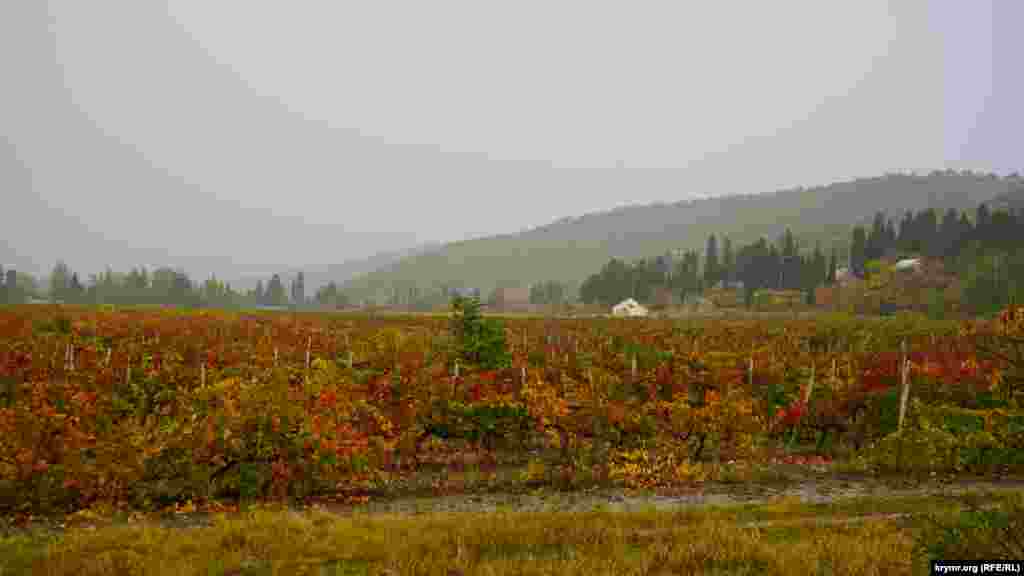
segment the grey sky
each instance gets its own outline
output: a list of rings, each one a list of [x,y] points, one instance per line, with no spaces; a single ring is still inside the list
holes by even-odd
[[[59,256],[83,273],[142,264],[183,266],[199,278],[217,269],[229,277],[302,265],[318,266],[423,243],[518,231],[566,216],[630,204],[819,184],[894,171],[966,168],[1003,173],[1019,170],[1022,87],[1013,61],[1024,49],[1014,26],[1024,15],[1018,0],[705,2],[491,1],[373,2],[234,0],[16,0],[0,6],[0,60],[6,84],[0,99],[0,191],[4,199],[0,262],[47,271]]]

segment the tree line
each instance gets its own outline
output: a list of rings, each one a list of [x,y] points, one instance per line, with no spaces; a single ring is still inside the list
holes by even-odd
[[[863,277],[870,262],[879,258],[920,256],[942,261],[947,270],[964,280],[963,303],[982,314],[1024,299],[1024,208],[992,209],[981,203],[972,215],[952,210],[941,212],[931,209],[907,212],[897,221],[877,212],[870,224],[852,227],[846,253],[840,256],[833,245],[827,255],[819,242],[807,251],[788,228],[774,243],[763,238],[736,248],[728,237],[710,234],[703,250],[677,251],[629,262],[614,257],[579,286],[578,295],[581,302],[613,305],[630,296],[644,303],[654,300],[658,292],[668,292],[683,300],[718,285],[739,288],[749,306],[757,290],[768,289],[802,290],[811,304],[816,287],[833,283],[839,267],[849,267],[852,274]],[[332,282],[307,297],[303,272],[288,281],[276,273],[251,290],[237,290],[214,276],[200,283],[181,270],[163,266],[150,272],[143,266],[122,274],[108,270],[84,280],[60,260],[49,277],[49,300],[85,304],[165,304],[185,306],[233,308],[259,306],[336,308],[352,304],[338,285]],[[413,284],[394,287],[388,304],[426,310],[446,305],[467,290],[455,282],[424,290]],[[0,266],[0,303],[21,303],[43,294],[34,278]],[[572,299],[569,285],[554,280],[530,286],[529,302],[541,305],[562,304]]]
[[[13,269],[4,270],[3,266],[0,266],[0,304],[17,304],[24,303],[32,295],[31,280],[26,281],[26,277]]]
[[[659,288],[670,291],[682,300],[716,286],[742,288],[749,303],[755,290],[766,288],[812,291],[818,286],[835,277],[836,260],[835,251],[828,260],[818,243],[812,253],[803,254],[799,252],[796,238],[788,228],[776,244],[770,244],[764,238],[736,249],[728,237],[723,237],[720,242],[715,234],[709,235],[703,256],[696,250],[689,250],[682,253],[667,253],[653,258],[639,259],[630,263],[613,258],[601,270],[584,281],[579,291],[582,302],[612,305],[630,296],[639,301],[650,301]]]
[[[307,307],[318,305],[329,306],[335,304],[336,295],[321,289],[312,299],[306,298],[304,274],[300,271],[287,287],[280,274],[273,274],[265,284],[260,280],[255,288],[246,291],[234,289],[229,282],[220,281],[215,275],[202,282],[193,281],[184,270],[161,267],[150,272],[146,267],[135,267],[127,273],[117,273],[109,269],[99,274],[92,274],[85,283],[64,261],[58,261],[50,274],[48,296],[50,301],[80,304],[156,305],[163,304],[191,307],[239,308],[256,306]]]
[[[629,261],[613,258],[584,281],[580,289],[580,298],[583,302],[613,305],[629,297],[648,303],[659,288],[668,290],[683,300],[714,286],[742,288],[745,304],[751,306],[755,292],[762,289],[803,291],[809,303],[813,304],[815,288],[835,283],[839,268],[848,267],[851,275],[864,277],[869,262],[883,258],[923,257],[942,261],[948,271],[964,279],[963,303],[980,314],[1003,308],[1007,303],[1024,301],[1024,209],[991,209],[985,204],[980,204],[972,219],[965,213],[950,209],[940,215],[934,208],[906,212],[898,223],[878,212],[869,226],[855,225],[850,232],[849,249],[843,262],[833,245],[827,256],[819,242],[809,251],[800,249],[798,240],[788,228],[773,244],[763,238],[735,249],[729,239],[710,234],[702,256],[696,249]]]

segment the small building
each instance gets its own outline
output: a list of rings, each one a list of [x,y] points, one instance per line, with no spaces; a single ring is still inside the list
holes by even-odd
[[[721,280],[713,286],[713,289],[724,290],[744,290],[744,283],[741,281],[731,281]]]
[[[678,302],[677,294],[669,288],[662,286],[657,286],[652,289],[650,303],[657,307],[668,307],[676,305]]]
[[[479,288],[455,288],[450,291],[452,297],[457,296],[463,298],[474,298],[481,299],[481,292]]]
[[[629,298],[614,306],[612,310],[612,315],[620,317],[644,317],[648,316],[648,310],[643,306],[639,304],[636,300]]]
[[[530,309],[530,292],[529,288],[498,288],[495,293],[495,304],[498,309],[505,310],[526,310]]]
[[[895,263],[894,270],[899,271],[916,271],[921,269],[921,263],[920,259],[904,259],[899,261]]]
[[[818,286],[814,288],[815,302],[816,306],[831,308],[837,304],[838,294],[839,289],[838,286]]]

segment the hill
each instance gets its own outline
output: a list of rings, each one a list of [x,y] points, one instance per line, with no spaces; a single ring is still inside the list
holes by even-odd
[[[1024,210],[1024,179],[1018,179],[1008,192],[1001,194],[992,200],[992,208],[999,209]]]
[[[777,191],[773,193],[718,197],[664,204],[633,206],[562,220],[518,234],[495,236],[448,244],[430,253],[404,258],[387,267],[350,280],[344,287],[353,298],[382,298],[394,287],[414,286],[425,289],[447,283],[480,288],[485,293],[500,285],[525,286],[536,281],[555,280],[576,285],[613,257],[629,259],[656,255],[671,249],[702,249],[709,234],[726,235],[737,245],[765,236],[772,240],[788,227],[805,242],[821,241],[826,248],[833,242],[844,248],[852,225],[868,222],[879,209],[895,220],[908,210],[953,208],[973,213],[978,204],[1010,195],[1020,184],[1019,180],[977,173],[945,171],[923,175],[894,174],[815,187]]]

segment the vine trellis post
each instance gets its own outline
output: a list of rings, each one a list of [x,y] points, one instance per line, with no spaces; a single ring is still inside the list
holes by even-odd
[[[902,430],[906,412],[907,403],[909,395],[909,369],[910,363],[907,357],[907,352],[906,341],[903,340],[901,346],[901,394],[899,411],[898,430]]]
[[[803,401],[804,405],[808,403],[814,388],[815,384],[815,369],[816,367],[812,360],[809,382],[808,386],[804,395]]]
[[[65,360],[65,370],[70,371],[74,371],[74,349],[69,338],[66,349]]]
[[[520,399],[522,390],[525,389],[527,380],[526,367],[521,365],[520,376],[520,384],[518,387],[514,387],[513,392],[513,396],[514,400],[518,402]]]

